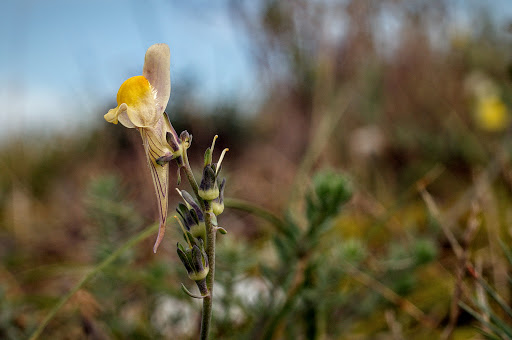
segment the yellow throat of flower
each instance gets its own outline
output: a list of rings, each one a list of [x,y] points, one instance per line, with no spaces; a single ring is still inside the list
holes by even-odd
[[[147,79],[143,76],[136,76],[128,79],[122,84],[118,92],[117,97],[117,104],[120,105],[124,103],[131,107],[136,107],[140,106],[148,96],[153,96],[153,91],[152,87]]]
[[[121,86],[117,95],[117,107],[108,111],[104,118],[109,122],[116,124],[120,121],[125,126],[130,128],[139,127],[147,127],[154,126],[160,117],[160,113],[157,109],[156,98],[157,93],[154,88],[144,76],[136,76],[126,80]]]

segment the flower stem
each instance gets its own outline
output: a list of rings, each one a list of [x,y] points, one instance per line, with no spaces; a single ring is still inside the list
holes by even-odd
[[[201,331],[201,339],[208,339],[209,330],[212,316],[213,296],[213,291],[215,271],[215,253],[216,233],[216,229],[213,225],[211,217],[211,208],[210,203],[205,201],[204,203],[205,209],[205,220],[207,236],[206,253],[208,257],[209,265],[209,272],[206,281],[207,288],[209,292],[209,296],[203,299],[203,309]]]
[[[196,197],[201,205],[201,207],[204,211],[204,205],[202,204],[202,200],[198,194],[199,187],[196,181],[193,173],[190,166],[187,153],[187,150],[185,149],[182,154],[183,160],[183,167],[188,180],[193,190]]]
[[[200,205],[205,217],[206,233],[206,252],[209,263],[209,272],[206,278],[206,284],[209,295],[203,298],[203,304],[200,339],[208,339],[212,315],[214,278],[215,270],[215,253],[216,229],[212,222],[211,215],[212,214],[210,202],[204,200],[199,196],[198,191],[199,187],[192,172],[188,158],[187,151],[185,149],[182,155],[183,159],[183,167],[188,180]]]

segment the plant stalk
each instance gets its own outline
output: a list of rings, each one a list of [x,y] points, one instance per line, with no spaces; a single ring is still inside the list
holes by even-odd
[[[198,190],[199,188],[194,176],[194,175],[191,169],[188,158],[187,150],[185,149],[182,154],[183,162],[183,167],[188,180],[194,192],[194,193],[200,204],[202,209],[204,210],[204,204],[202,204],[202,200],[198,194]]]
[[[200,339],[208,339],[212,316],[213,296],[213,292],[215,269],[215,254],[216,228],[212,222],[211,215],[212,213],[210,203],[204,200],[199,196],[198,191],[199,187],[194,176],[188,159],[187,150],[184,150],[182,157],[183,157],[183,166],[185,173],[204,214],[206,229],[206,252],[209,263],[209,272],[206,278],[206,284],[209,295],[203,298],[203,304]]]
[[[203,308],[201,328],[201,339],[208,339],[210,324],[211,324],[213,300],[213,292],[215,269],[215,253],[216,233],[216,229],[213,225],[211,219],[211,215],[209,215],[214,213],[205,211],[205,222],[207,231],[207,238],[206,253],[208,257],[209,265],[209,272],[206,278],[206,283],[209,294],[207,297],[203,298]],[[211,209],[208,202],[205,202],[205,206],[208,206],[208,210],[212,210]]]

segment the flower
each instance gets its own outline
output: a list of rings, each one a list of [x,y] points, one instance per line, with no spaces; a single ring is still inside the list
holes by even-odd
[[[211,165],[207,165],[204,167],[202,180],[199,186],[198,195],[204,200],[210,201],[218,197],[220,193],[219,188],[217,182],[217,177],[214,169]]]
[[[158,158],[165,157],[169,159],[181,157],[181,143],[165,112],[170,95],[170,54],[169,47],[165,44],[156,44],[149,47],[146,53],[142,76],[137,76],[127,79],[121,86],[117,95],[117,107],[110,110],[104,116],[105,120],[114,124],[120,123],[128,128],[137,128],[141,135],[145,152],[156,192],[160,222],[159,232],[153,249],[155,253],[164,236],[168,207],[168,197],[169,167],[168,162],[157,162]]]
[[[212,209],[213,213],[217,216],[221,214],[224,210],[224,190],[226,182],[226,179],[224,178],[219,186],[219,196],[213,200],[212,201]]]
[[[506,105],[502,99],[498,85],[487,75],[478,71],[473,71],[467,78],[465,82],[465,89],[475,98],[474,119],[477,127],[487,132],[500,132],[508,128],[511,118]]]
[[[209,147],[205,153],[203,175],[201,182],[198,189],[198,194],[203,200],[208,201],[212,201],[219,198],[221,191],[218,186],[217,179],[219,172],[221,168],[222,161],[226,153],[229,149],[224,149],[221,154],[217,163],[213,163],[212,159],[215,143],[215,142],[218,137],[216,134],[213,139],[211,147]],[[215,208],[220,208],[220,205]],[[218,201],[220,204],[220,199]],[[221,210],[219,214],[222,212]]]
[[[183,190],[176,189],[185,202],[185,204],[180,203],[176,210],[181,218],[181,219],[186,230],[190,232],[193,237],[202,239],[206,243],[206,228],[205,221],[203,213],[198,204],[189,193]]]
[[[209,272],[209,265],[208,258],[205,251],[204,246],[204,242],[200,239],[194,239],[191,234],[189,239],[187,235],[188,248],[184,248],[178,241],[177,246],[177,252],[178,256],[187,270],[188,275],[191,280],[197,281],[201,281],[205,279]]]
[[[479,98],[478,99],[476,110],[476,117],[475,115],[476,122],[480,128],[486,131],[491,132],[498,132],[502,131],[507,128],[509,121],[509,117],[506,106],[501,99],[501,98],[496,95],[492,95]]]

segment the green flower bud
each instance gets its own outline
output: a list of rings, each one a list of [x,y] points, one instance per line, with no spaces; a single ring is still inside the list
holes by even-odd
[[[176,209],[186,230],[191,233],[194,238],[201,238],[204,242],[206,239],[206,227],[203,213],[197,204],[192,199],[193,205],[189,204],[184,196],[185,201],[187,205],[180,203]]]
[[[204,166],[203,177],[199,189],[198,193],[201,198],[205,200],[209,201],[213,200],[219,196],[219,189],[216,180],[216,174],[214,170],[211,165]]]
[[[224,211],[224,191],[226,180],[224,178],[220,185],[219,190],[220,191],[219,196],[212,201],[212,209],[214,214],[218,216],[219,215]]]
[[[177,253],[181,261],[185,267],[187,271],[189,278],[195,281],[201,281],[205,279],[209,272],[209,265],[207,256],[204,249],[204,245],[202,241],[192,238],[193,245],[186,249],[179,243],[177,243]]]

